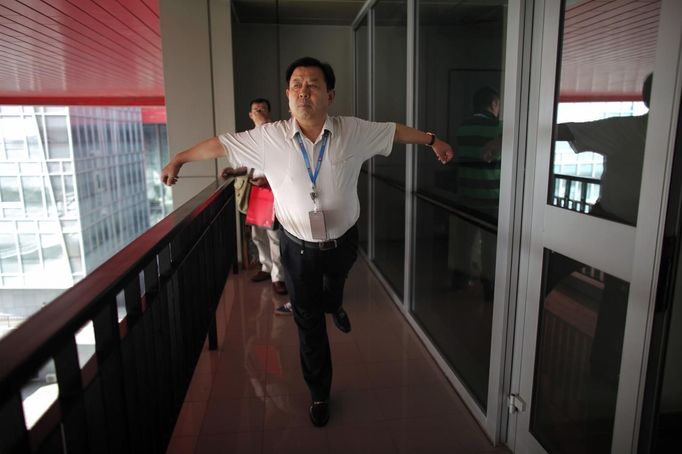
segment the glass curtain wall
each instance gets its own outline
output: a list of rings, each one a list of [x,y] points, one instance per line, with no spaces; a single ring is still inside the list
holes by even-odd
[[[406,110],[408,96],[417,98],[417,128],[434,133],[457,149],[457,160],[447,165],[440,164],[427,147],[416,147],[414,166],[407,166],[404,147],[396,146],[389,158],[375,158],[371,165],[371,222],[364,240],[363,247],[372,251],[370,258],[399,298],[410,302],[409,311],[485,413],[487,404],[496,256],[503,111],[501,89],[504,72],[504,51],[507,5],[505,0],[477,3],[448,0],[436,2],[416,2],[417,22],[416,88],[413,94],[407,93],[408,1],[389,2],[379,0],[368,14],[372,19],[368,35],[366,17],[355,30],[356,56],[356,114],[361,117],[373,112],[372,120],[407,122]],[[409,277],[412,287],[410,295],[404,295],[406,190],[408,178],[414,178],[417,190],[412,194],[413,218],[408,220],[415,232],[414,257],[407,268],[415,271]],[[366,201],[366,179],[361,178],[359,188]],[[365,96],[369,86],[373,103],[369,104]],[[367,69],[368,54],[372,56],[372,72]],[[371,53],[367,48],[371,36]]]
[[[153,226],[171,212],[173,211],[172,202],[172,192],[170,188],[160,183],[160,172],[163,167],[169,160],[169,153],[167,139],[167,128],[165,123],[158,122],[150,123],[144,122],[143,127],[147,197],[149,205],[150,222]]]
[[[156,124],[154,134],[144,135],[141,107],[29,106],[0,106],[0,337],[73,285],[133,240],[170,211],[171,193],[160,185],[158,176],[163,162],[168,160],[165,124]]]
[[[374,204],[372,204],[373,214],[374,263],[387,280],[398,296],[403,298],[405,247],[405,145],[395,144],[392,152],[387,158],[381,157],[374,158],[372,178]],[[407,1],[379,1],[374,7],[374,25],[373,80],[382,82],[373,84],[374,121],[390,121],[406,123],[407,25]]]

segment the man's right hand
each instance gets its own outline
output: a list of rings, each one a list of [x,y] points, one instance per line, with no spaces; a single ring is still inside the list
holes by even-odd
[[[177,182],[178,178],[178,174],[182,165],[181,163],[177,163],[175,159],[173,159],[162,169],[160,177],[162,183],[168,186],[172,186]]]
[[[265,176],[261,176],[263,177],[254,178],[250,180],[253,186],[259,187],[262,188],[270,188],[269,183]]]

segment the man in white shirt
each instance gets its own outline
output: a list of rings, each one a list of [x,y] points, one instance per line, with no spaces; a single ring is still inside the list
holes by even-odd
[[[279,247],[279,230],[266,228],[253,225],[251,227],[251,237],[258,251],[261,268],[251,279],[254,282],[259,282],[271,279],[274,292],[283,295],[287,293],[286,286],[284,280],[284,271],[281,262]],[[250,102],[249,118],[251,119],[255,127],[271,122],[270,114],[271,110],[269,100],[262,98],[257,98]],[[254,171],[252,181],[252,185],[260,187],[269,188],[269,183],[263,173]],[[228,168],[223,171],[223,174],[229,174],[232,169]]]
[[[429,145],[443,164],[453,158],[451,146],[435,136],[400,124],[370,122],[351,117],[328,117],[328,110],[335,97],[335,76],[330,65],[310,57],[304,57],[292,63],[285,74],[288,86],[286,91],[292,118],[286,121],[273,122],[242,133],[220,135],[175,155],[162,172],[161,181],[168,185],[175,184],[180,167],[187,162],[224,156],[265,173],[274,194],[276,213],[281,226],[280,245],[286,280],[298,328],[303,376],[310,390],[312,399],[309,414],[314,426],[325,426],[329,418],[329,399],[332,375],[331,356],[324,313],[331,313],[335,325],[344,332],[350,332],[350,320],[342,307],[343,289],[347,274],[355,260],[358,237],[356,224],[360,210],[357,192],[357,183],[362,163],[376,154],[389,155],[393,142]]]

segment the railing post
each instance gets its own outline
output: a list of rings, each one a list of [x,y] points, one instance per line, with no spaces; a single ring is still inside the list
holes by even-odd
[[[5,453],[20,453],[29,452],[28,434],[26,430],[21,395],[18,391],[10,395],[3,396],[0,405],[0,427],[3,427],[0,431],[0,452]]]
[[[102,403],[102,415],[94,415],[97,424],[104,425],[107,435],[107,445],[110,453],[125,453],[130,452],[130,437],[127,407],[124,396],[122,362],[120,346],[120,334],[116,308],[116,299],[111,297],[102,309],[93,319],[96,344],[96,354]]]
[[[87,453],[92,452],[88,443],[88,432],[89,428],[84,406],[81,373],[75,339],[72,336],[54,357],[54,361],[59,391],[59,398],[62,415],[62,424],[64,432],[64,441],[69,453]]]

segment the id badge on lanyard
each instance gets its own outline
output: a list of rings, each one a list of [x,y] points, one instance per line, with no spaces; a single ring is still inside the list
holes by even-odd
[[[310,195],[315,206],[314,210],[309,212],[309,218],[312,238],[318,240],[327,240],[327,234],[324,211],[319,208],[319,195],[317,191],[316,182],[321,167],[321,163],[325,152],[328,140],[329,132],[325,131],[319,156],[316,165],[315,173],[313,173],[305,146],[300,136],[300,133],[296,135],[308,172],[312,185],[312,191]]]

